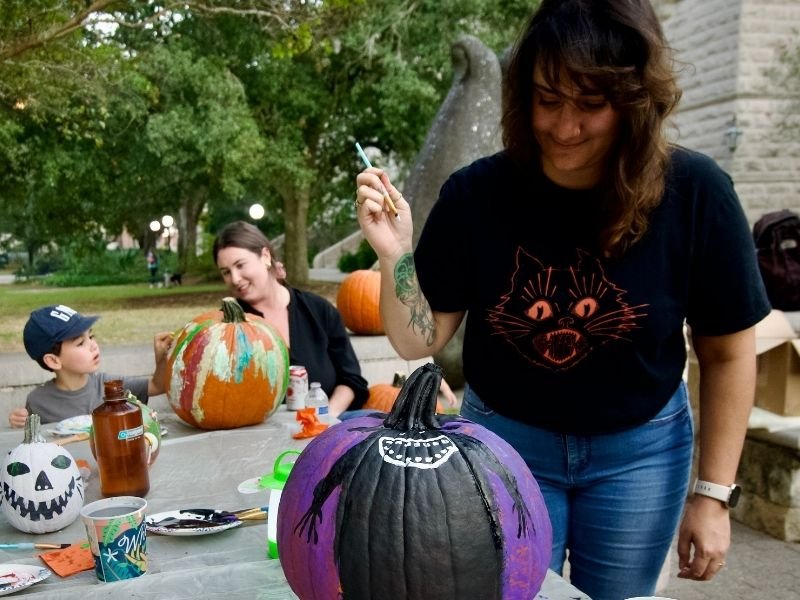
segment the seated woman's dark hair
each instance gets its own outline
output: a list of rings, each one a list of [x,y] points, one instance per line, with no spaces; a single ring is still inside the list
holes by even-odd
[[[266,236],[259,228],[252,224],[244,221],[235,221],[223,227],[218,233],[214,241],[212,249],[213,258],[216,265],[219,252],[224,248],[233,247],[249,250],[259,256],[265,247],[272,258],[269,270],[275,273],[277,269],[277,257],[273,247]]]

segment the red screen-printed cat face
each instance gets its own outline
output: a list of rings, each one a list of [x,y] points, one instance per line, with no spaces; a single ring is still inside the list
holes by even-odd
[[[509,289],[495,308],[488,311],[488,319],[497,335],[502,335],[517,351],[534,364],[554,370],[565,370],[575,365],[594,349],[612,340],[629,340],[625,333],[638,327],[637,321],[647,315],[641,310],[649,305],[630,306],[622,299],[627,292],[608,280],[598,259],[579,249],[577,264],[562,268],[548,267],[520,247],[516,256],[516,269],[512,276]]]

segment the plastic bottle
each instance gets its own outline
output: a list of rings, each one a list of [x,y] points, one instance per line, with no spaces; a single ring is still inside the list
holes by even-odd
[[[314,408],[319,422],[327,424],[329,423],[329,400],[327,395],[319,382],[312,382],[310,384],[308,393],[306,399],[306,406]]]
[[[100,479],[101,493],[105,496],[135,496],[144,497],[149,490],[148,453],[148,445],[144,437],[143,419],[141,409],[126,400],[121,380],[104,381],[104,403],[93,411],[92,417],[95,451]]]

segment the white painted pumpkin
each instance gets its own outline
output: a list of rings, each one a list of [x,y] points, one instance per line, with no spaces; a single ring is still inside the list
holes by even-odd
[[[0,484],[2,488],[0,495],[0,507],[10,524],[21,531],[29,533],[46,533],[63,529],[76,520],[84,503],[83,481],[74,459],[69,452],[62,447],[45,441],[40,432],[40,416],[32,413],[26,420],[24,442],[8,452],[0,473]]]

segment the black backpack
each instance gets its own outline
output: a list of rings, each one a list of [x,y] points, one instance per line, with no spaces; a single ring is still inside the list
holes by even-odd
[[[800,215],[786,209],[765,214],[754,224],[753,231],[760,271],[771,303],[773,308],[785,311],[800,311]]]

